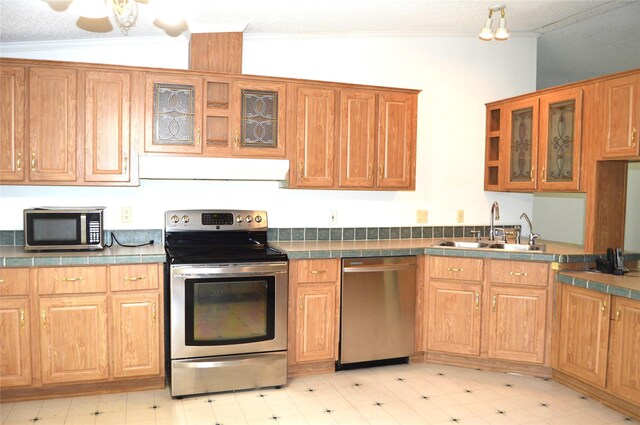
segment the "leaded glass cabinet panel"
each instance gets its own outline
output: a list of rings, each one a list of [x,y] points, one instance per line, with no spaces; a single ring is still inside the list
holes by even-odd
[[[535,189],[535,172],[537,156],[538,103],[537,99],[527,99],[516,101],[506,105],[508,121],[507,125],[508,143],[508,174],[506,186],[509,189],[531,190]]]
[[[202,153],[201,139],[202,109],[202,79],[193,77],[166,75],[149,75],[146,80],[146,121],[145,151],[150,152],[181,153]]]
[[[581,119],[582,93],[580,89],[570,89],[543,95],[540,99],[540,157],[539,161],[540,171],[538,183],[538,190],[579,190],[579,172],[581,137]]]

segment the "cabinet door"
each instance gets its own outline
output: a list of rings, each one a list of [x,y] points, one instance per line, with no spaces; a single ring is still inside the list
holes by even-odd
[[[109,267],[109,278],[111,291],[129,291],[151,289],[158,289],[159,285],[158,270],[158,264],[128,264],[126,265],[117,265]]]
[[[578,88],[554,92],[540,97],[539,156],[540,177],[537,186],[539,190],[578,190],[580,177],[580,163],[582,116],[582,90]]]
[[[202,154],[201,136],[202,116],[202,78],[177,75],[147,74],[146,81],[145,152],[154,152],[180,154]]]
[[[204,81],[205,96],[204,103],[203,138],[203,150],[205,156],[218,157],[227,157],[231,156],[231,151],[234,140],[232,134],[233,121],[232,111],[236,107],[231,98],[232,92],[232,80],[221,78],[210,78],[206,77]]]
[[[505,104],[505,116],[507,120],[505,128],[508,152],[506,156],[508,163],[506,169],[508,173],[505,184],[506,189],[533,191],[536,187],[536,169],[538,142],[538,97],[519,100]]]
[[[427,344],[428,350],[459,354],[472,355],[476,356],[480,354],[481,313],[482,285],[451,281],[431,280],[429,284],[428,301],[428,313]]]
[[[560,314],[560,321],[559,354],[558,369],[584,381],[604,388],[606,381],[607,357],[608,350],[609,328],[610,295],[573,286],[562,285],[562,298]]]
[[[489,315],[489,334],[488,357],[491,358],[541,364],[544,362],[545,346],[546,300],[547,289],[516,288],[492,286],[490,294],[491,306],[491,311]]]
[[[130,181],[131,157],[130,134],[130,114],[131,78],[129,73],[120,72],[85,71],[84,76],[85,86],[85,182],[126,182]]]
[[[614,317],[611,330],[610,362],[609,366],[610,388],[613,393],[629,400],[636,405],[640,405],[640,364],[638,357],[640,350],[640,302],[626,298],[614,297],[613,313]]]
[[[31,351],[29,311],[29,299],[25,297],[0,299],[0,342],[0,384],[3,388],[13,386],[30,385],[32,380],[31,367]]]
[[[25,175],[24,171],[25,165],[24,137],[25,117],[25,67],[3,65],[0,69],[0,120],[1,124],[0,129],[0,181],[24,181]]]
[[[291,169],[291,180],[296,187],[323,187],[330,188],[334,186],[334,165],[335,123],[336,119],[335,110],[335,90],[301,86],[296,88],[296,118],[295,122],[296,154],[295,166]]]
[[[335,356],[336,314],[336,286],[333,282],[329,284],[310,284],[298,285],[296,291],[297,296],[296,305],[297,317],[296,322],[295,363],[328,360],[333,360]]]
[[[605,141],[604,158],[637,158],[640,154],[639,134],[640,130],[640,75],[637,74],[608,80],[604,82],[604,97]]]
[[[339,147],[340,162],[339,167],[338,183],[340,188],[370,188],[374,187],[375,153],[376,94],[372,92],[353,90],[341,90],[341,113]]]
[[[79,296],[61,298],[43,297],[39,298],[41,364],[42,380],[44,384],[107,379],[108,375],[107,312],[106,300],[105,296]]]
[[[32,67],[29,71],[29,165],[29,180],[42,182],[47,181],[73,182],[77,180],[77,71],[73,69],[38,67]]]
[[[416,120],[416,95],[397,93],[379,93],[378,98],[378,145],[377,156],[378,160],[376,185],[380,188],[405,189],[412,189],[416,186],[414,180],[415,170],[416,129],[413,127]]]
[[[232,100],[235,115],[234,124],[234,142],[232,146],[232,155],[237,156],[244,156],[264,158],[284,158],[286,153],[285,146],[286,84],[284,83],[244,80],[234,82],[234,94]]]
[[[113,295],[112,302],[113,368],[113,376],[117,378],[150,375],[158,375],[160,371],[160,300],[157,292],[150,293],[130,294],[121,294]]]

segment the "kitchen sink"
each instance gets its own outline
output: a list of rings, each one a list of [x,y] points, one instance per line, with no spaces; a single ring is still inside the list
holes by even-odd
[[[445,247],[468,248],[472,248],[499,249],[507,251],[530,251],[545,252],[545,245],[512,244],[512,243],[497,242],[493,243],[485,242],[471,242],[465,241],[445,240],[433,246]]]
[[[500,249],[514,251],[532,251],[545,252],[545,245],[538,245],[520,244],[500,243],[496,243],[492,245],[491,244],[490,248],[495,249]]]
[[[489,243],[479,242],[474,242],[454,241],[448,240],[440,243],[436,246],[454,247],[463,248],[487,248],[491,245]]]

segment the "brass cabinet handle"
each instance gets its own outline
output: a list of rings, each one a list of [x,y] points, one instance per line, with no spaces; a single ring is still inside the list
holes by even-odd
[[[46,325],[46,309],[42,309],[41,314],[41,319],[43,327]]]
[[[18,153],[17,156],[16,165],[17,171],[21,171],[22,160],[21,159],[21,153]]]
[[[495,312],[496,312],[496,309],[497,297],[498,296],[494,295],[492,301],[492,311]]]
[[[237,128],[235,131],[235,141],[236,147],[240,148],[239,147],[240,145],[239,142],[239,136]]]
[[[128,168],[128,157],[126,153],[123,156],[123,169],[124,173],[126,173]]]
[[[31,155],[31,166],[32,172],[35,172],[36,170],[36,155],[34,151]]]
[[[20,325],[22,330],[24,330],[25,326],[25,313],[24,308],[20,308],[19,314],[20,316]]]
[[[326,270],[313,270],[312,269],[311,274],[317,274],[326,273]]]
[[[509,274],[512,276],[527,276],[527,273],[525,272],[510,272]]]
[[[476,291],[475,294],[475,306],[476,310],[479,310],[480,306],[480,295],[478,291]]]
[[[616,315],[616,325],[619,326],[620,324],[621,307],[620,306],[617,308]]]
[[[541,171],[541,178],[543,182],[546,182],[545,169],[545,167],[543,167]]]
[[[0,283],[5,283],[5,280],[4,279],[0,279]]]
[[[304,165],[303,161],[300,161],[299,164],[299,178],[301,178],[302,179],[304,175]]]
[[[157,309],[155,301],[152,305],[152,321],[155,323],[157,319]]]
[[[601,305],[601,310],[603,319],[605,317],[606,303],[607,302],[603,302]]]
[[[84,277],[80,276],[81,277],[64,277],[60,280],[64,281],[68,281],[72,282],[76,281],[80,281],[84,280]]]
[[[299,298],[299,311],[302,312],[303,310],[303,299],[301,295]]]
[[[146,278],[145,276],[138,276],[136,277],[125,277],[124,280],[127,281],[135,281],[147,279]]]
[[[382,162],[380,162],[379,167],[379,179],[382,179],[384,175],[384,163]]]
[[[198,128],[196,130],[196,146],[199,146],[201,142],[201,130],[202,129]]]
[[[637,130],[634,126],[631,133],[631,147],[635,147],[635,137],[637,133]]]
[[[372,179],[373,177],[373,167],[374,167],[373,163],[370,163],[369,166],[368,179]]]
[[[534,182],[535,178],[535,167],[532,167],[531,172],[531,182]]]
[[[464,270],[464,268],[456,268],[448,267],[447,269],[448,271],[457,272],[463,272]]]

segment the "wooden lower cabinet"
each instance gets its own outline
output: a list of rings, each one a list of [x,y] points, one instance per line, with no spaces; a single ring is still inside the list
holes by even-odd
[[[158,293],[141,293],[137,294],[117,294],[112,296],[112,333],[113,355],[113,377],[118,378],[151,375],[157,375],[160,371],[160,333],[158,315],[161,302]]]
[[[640,406],[640,362],[638,358],[640,354],[640,301],[636,301],[618,297],[613,297],[613,302],[610,345],[609,358],[609,385],[612,392]]]
[[[41,297],[39,301],[41,331],[40,336],[41,367],[43,384],[76,382],[100,380],[108,378],[107,307],[105,295],[82,296],[57,298],[51,297]]]
[[[585,382],[604,388],[606,383],[607,360],[609,333],[610,295],[583,288],[563,285],[562,290],[562,302],[559,313],[561,323],[560,328],[558,346],[559,351],[557,369],[571,375]]]
[[[3,297],[0,301],[0,342],[0,387],[6,387],[30,385],[32,381],[30,323],[29,297],[13,297],[9,298]]]
[[[335,370],[335,361],[338,355],[339,289],[339,279],[340,259],[310,259],[308,260],[290,260],[289,299],[289,375],[297,375],[311,373],[331,371]]]
[[[476,356],[480,354],[481,320],[480,302],[482,295],[482,284],[467,283],[458,281],[447,281],[432,280],[429,285],[427,349],[443,352]]]

